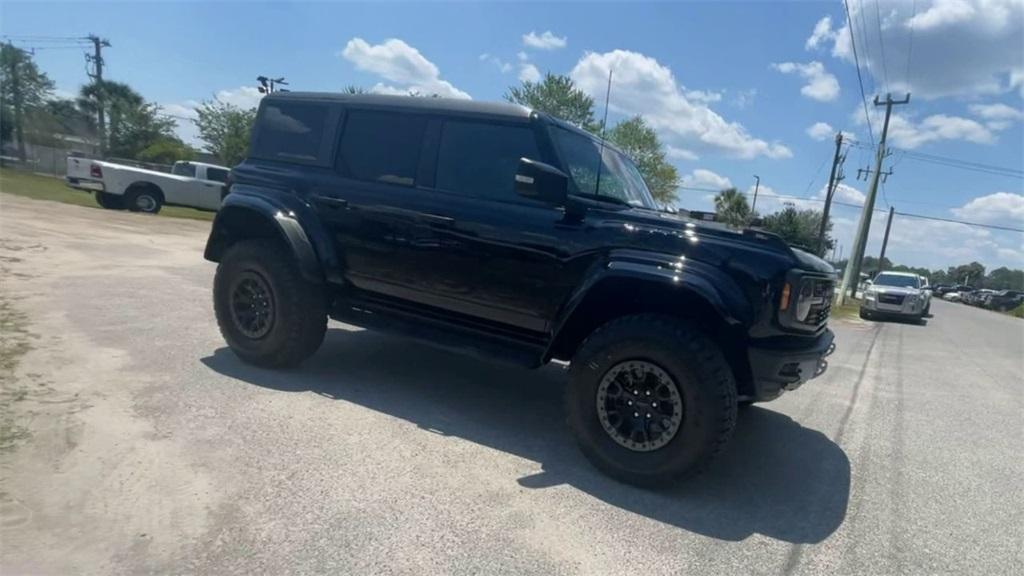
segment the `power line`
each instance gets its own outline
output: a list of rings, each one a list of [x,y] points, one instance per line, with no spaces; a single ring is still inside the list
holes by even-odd
[[[889,82],[888,77],[884,43],[879,4],[877,0],[875,0],[876,23],[878,28],[878,36],[880,48],[881,60],[883,69],[885,84],[885,88],[888,93],[889,89]]]
[[[844,4],[847,16],[847,20],[850,31],[850,39],[855,59],[856,68],[859,86],[862,97],[862,102],[870,138],[874,147],[874,138],[871,124],[871,120],[868,111],[866,96],[863,83],[858,55],[854,39],[853,22],[850,16],[849,1],[844,0]]]
[[[1016,228],[1005,226],[972,222],[954,219],[930,216],[900,212],[896,212],[897,215],[905,216],[915,218],[946,222],[991,229],[1014,232],[1024,233],[1024,229]]]
[[[969,161],[951,157],[935,155],[894,148],[889,149],[900,153],[899,162],[906,158],[912,160],[950,167],[990,174],[1019,178],[1024,178],[1024,171],[1014,168]],[[863,143],[851,144],[861,149],[870,149]]]
[[[860,5],[858,12],[861,23],[860,29],[862,41],[862,48],[864,52],[866,66],[866,70],[870,71],[869,65],[873,60],[871,53],[871,45],[868,38],[868,32],[867,21],[864,15],[864,0],[860,0]],[[871,81],[871,92],[878,93],[874,75],[872,74],[868,77]]]

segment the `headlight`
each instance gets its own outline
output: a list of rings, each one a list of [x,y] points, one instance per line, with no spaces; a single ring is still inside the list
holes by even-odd
[[[801,286],[800,292],[797,299],[795,313],[797,321],[806,322],[810,313],[812,305],[818,301],[814,296],[813,282],[804,281]]]
[[[869,291],[865,293],[865,299],[868,300],[875,300],[876,298],[877,293],[873,291]]]

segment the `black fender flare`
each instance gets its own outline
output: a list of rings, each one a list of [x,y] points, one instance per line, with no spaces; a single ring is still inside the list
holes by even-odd
[[[300,197],[289,192],[250,187],[236,184],[225,197],[214,221],[204,253],[204,258],[210,261],[219,262],[225,251],[234,242],[248,237],[275,236],[282,240],[293,255],[304,278],[317,283],[337,280],[337,258],[328,236],[312,208]],[[240,227],[240,223],[248,223],[252,228]]]
[[[559,311],[551,325],[552,347],[558,341],[563,329],[570,323],[574,314],[594,288],[605,282],[619,280],[648,282],[666,288],[695,296],[707,303],[726,324],[738,328],[748,326],[753,322],[755,312],[751,303],[736,281],[719,267],[681,257],[633,250],[616,250],[609,254],[609,258],[593,266],[586,278],[573,292]]]

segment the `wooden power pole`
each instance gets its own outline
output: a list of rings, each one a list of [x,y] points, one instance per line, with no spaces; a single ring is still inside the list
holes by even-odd
[[[101,156],[105,156],[107,149],[106,122],[105,121],[105,88],[103,82],[103,68],[104,62],[102,54],[102,48],[111,46],[108,40],[100,38],[95,35],[90,35],[86,38],[93,43],[94,51],[93,55],[87,55],[87,59],[94,64],[94,72],[88,74],[94,81],[96,88],[97,110],[97,123],[99,135]]]
[[[854,296],[859,282],[860,271],[868,236],[881,174],[882,163],[886,155],[885,145],[893,105],[907,104],[911,100],[908,92],[903,100],[893,100],[891,94],[887,94],[884,102],[880,102],[877,95],[874,100],[875,106],[885,106],[884,122],[876,154],[875,168],[871,175],[871,182],[863,208],[859,225],[844,274],[839,297],[839,304],[844,303],[847,295]]]
[[[835,142],[836,146],[831,169],[824,207],[817,240],[817,253],[820,257],[826,253],[825,246],[825,235],[829,219],[830,209],[834,194],[839,182],[844,178],[839,168],[845,159],[845,155],[841,154],[843,138],[842,132],[838,132],[835,137]]]

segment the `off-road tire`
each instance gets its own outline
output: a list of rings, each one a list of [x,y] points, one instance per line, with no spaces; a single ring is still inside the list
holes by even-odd
[[[653,488],[670,485],[701,473],[724,448],[732,435],[737,417],[737,391],[733,373],[717,345],[691,324],[671,317],[647,314],[624,317],[605,324],[587,338],[572,359],[566,401],[569,426],[584,454],[598,469],[623,482]],[[682,422],[674,437],[665,445],[651,451],[635,451],[620,445],[603,427],[598,416],[597,393],[601,381],[610,368],[628,360],[641,360],[656,365],[672,378],[682,399]]]
[[[861,319],[868,320],[872,319],[872,317],[871,313],[862,308],[860,309],[859,310],[859,316]]]
[[[214,306],[219,327],[225,340],[236,355],[247,363],[270,368],[285,368],[295,366],[313,354],[323,342],[327,324],[326,297],[324,287],[303,278],[294,259],[279,243],[272,240],[259,239],[241,241],[231,246],[223,256],[218,266],[214,281]],[[243,274],[256,274],[266,282],[273,303],[270,330],[265,336],[254,339],[246,336],[237,323],[231,308],[231,300],[236,280]]]
[[[116,210],[120,210],[124,209],[124,197],[106,192],[98,191],[95,194],[95,198],[98,205],[105,209]]]
[[[162,207],[164,200],[162,193],[157,187],[146,185],[132,185],[127,190],[124,197],[125,206],[129,211],[153,214],[159,213]]]

